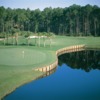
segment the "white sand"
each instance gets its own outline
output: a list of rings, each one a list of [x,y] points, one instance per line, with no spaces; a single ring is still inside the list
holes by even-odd
[[[38,37],[42,38],[45,37],[46,38],[48,36],[30,36],[27,38],[40,38]]]

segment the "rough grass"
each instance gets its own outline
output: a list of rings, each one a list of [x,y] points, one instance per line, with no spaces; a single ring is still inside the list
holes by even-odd
[[[41,45],[40,43],[40,47],[36,46],[34,46],[35,44],[35,39],[31,39],[29,40],[30,44],[30,46],[24,45],[27,44],[27,39],[23,37],[20,37],[19,39],[18,46],[13,46],[9,45],[7,46],[3,46],[3,41],[0,41],[1,46],[0,47],[0,99],[7,94],[11,92],[21,85],[28,82],[33,80],[37,78],[38,77],[44,73],[38,72],[31,70],[37,67],[42,67],[47,65],[53,63],[56,59],[55,51],[61,48],[69,46],[81,44],[85,44],[87,48],[99,48],[100,50],[100,37],[72,37],[60,36],[56,36],[56,37],[52,39],[52,44],[50,48],[50,43],[49,39],[46,39],[46,47],[43,47],[43,39],[40,39]],[[10,38],[8,42],[10,43],[8,44],[12,44],[12,38]],[[37,42],[38,44],[38,40],[37,38]],[[24,54],[23,56],[23,52],[24,50]],[[7,44],[7,39],[6,42]],[[15,40],[14,43],[15,45]]]

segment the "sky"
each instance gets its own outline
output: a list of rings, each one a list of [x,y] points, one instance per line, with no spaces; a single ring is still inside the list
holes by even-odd
[[[47,7],[50,7],[55,8],[59,7],[63,8],[68,7],[74,4],[75,4],[79,5],[84,6],[88,4],[92,5],[96,5],[100,7],[100,0],[0,0],[0,6],[4,6],[6,8],[10,7],[11,8],[25,8],[23,9],[31,8],[29,9],[34,10],[40,8],[38,9],[42,10]]]

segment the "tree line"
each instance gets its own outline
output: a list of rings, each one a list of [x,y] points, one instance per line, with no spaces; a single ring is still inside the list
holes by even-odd
[[[24,9],[17,8],[19,9],[4,8],[2,5],[0,8],[0,36],[8,33],[13,34],[15,30],[16,31],[22,31],[20,32],[29,31],[34,33],[43,32],[52,32],[56,34],[57,35],[61,35],[78,36],[100,36],[100,7],[96,6],[97,5],[93,6],[89,5],[89,4],[85,6],[82,6],[76,5],[75,4],[69,7],[61,8],[60,7],[56,8],[50,8],[52,7],[45,8],[42,12],[40,9],[32,10],[28,9],[30,8]]]

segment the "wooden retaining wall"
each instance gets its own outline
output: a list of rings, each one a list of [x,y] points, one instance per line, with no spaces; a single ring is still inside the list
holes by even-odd
[[[58,56],[63,54],[66,53],[74,52],[79,51],[85,50],[85,45],[74,45],[76,46],[71,46],[60,49],[56,51],[56,54],[57,58]],[[47,66],[45,66],[40,68],[36,68],[35,71],[47,72],[56,68],[58,64],[58,58],[55,59],[57,60],[53,63]]]

